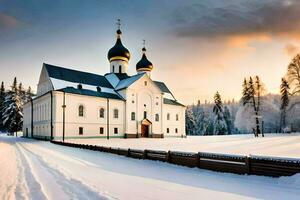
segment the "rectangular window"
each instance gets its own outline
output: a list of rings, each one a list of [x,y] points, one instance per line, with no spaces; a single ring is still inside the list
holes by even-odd
[[[83,135],[83,127],[79,127],[79,135]]]
[[[147,119],[147,113],[148,112],[144,111],[144,119]]]
[[[114,128],[114,134],[118,134],[118,128]]]
[[[167,128],[167,133],[169,133],[169,128]]]
[[[179,121],[179,116],[180,115],[176,114],[176,121]]]
[[[135,119],[135,112],[132,112],[131,115],[131,120],[134,121]]]
[[[178,133],[178,129],[176,127],[175,132],[176,133]]]
[[[102,127],[100,127],[100,134],[104,134],[104,128]]]
[[[114,109],[114,118],[118,118],[118,109]]]

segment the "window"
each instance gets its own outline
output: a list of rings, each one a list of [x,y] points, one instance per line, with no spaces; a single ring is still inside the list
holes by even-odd
[[[118,128],[114,128],[114,134],[118,134]]]
[[[83,88],[81,84],[78,84],[77,87],[77,89],[82,89]]]
[[[175,129],[175,133],[178,133],[178,129],[176,127]]]
[[[101,92],[101,87],[97,86],[97,88],[96,86],[97,92]]]
[[[169,128],[167,128],[167,133],[169,133]]]
[[[179,115],[177,113],[176,115],[176,121],[180,120],[179,119]]]
[[[78,109],[78,113],[79,111],[78,115],[81,117],[83,117],[84,113],[84,106],[82,105],[80,105]]]
[[[118,118],[118,112],[119,114],[118,110],[119,109],[114,109],[114,118]]]
[[[135,119],[135,112],[132,112],[131,115],[131,120],[134,121]]]
[[[100,118],[104,118],[104,108],[100,108],[99,118],[100,116]]]
[[[144,85],[147,86],[147,81],[146,82],[145,80]]]
[[[157,121],[158,123],[159,119],[159,114],[155,114],[155,121]]]
[[[170,120],[170,113],[167,113],[167,120]]]
[[[113,64],[112,69],[113,74],[115,71],[115,66]]]
[[[104,128],[102,127],[100,127],[100,134],[104,134]]]
[[[123,66],[119,65],[119,73],[123,72],[122,71],[122,67]]]
[[[132,101],[133,105],[135,102],[133,99]]]
[[[83,135],[83,127],[79,127],[79,135]]]
[[[147,111],[144,111],[144,119],[148,118],[147,117]]]

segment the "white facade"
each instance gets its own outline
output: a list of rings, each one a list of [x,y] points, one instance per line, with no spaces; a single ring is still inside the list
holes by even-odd
[[[138,73],[132,76],[126,74],[128,66],[128,60],[119,60],[114,56],[114,60],[110,62],[110,73],[103,76],[59,67],[46,64],[43,65],[38,85],[37,97],[24,105],[24,119],[23,130],[24,136],[45,139],[63,139],[86,138],[110,138],[155,137],[185,137],[185,106],[179,104],[164,83],[155,81],[150,78],[150,71],[146,73]]]

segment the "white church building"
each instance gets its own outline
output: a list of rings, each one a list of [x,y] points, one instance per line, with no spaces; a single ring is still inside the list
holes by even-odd
[[[132,75],[127,75],[128,64],[130,57],[130,52],[123,45],[121,41],[121,36],[122,32],[118,28],[116,44],[108,51],[108,59],[110,63],[109,73],[101,75],[69,69],[44,63],[40,75],[37,90],[37,96],[24,105],[23,112],[24,112],[23,133],[25,137],[53,140],[84,138],[135,138],[146,137],[153,138],[176,137],[185,137],[185,111],[186,107],[177,101],[170,90],[163,82],[152,80],[151,73],[153,66],[146,56],[146,51],[145,46],[142,50],[142,58],[136,65],[136,74]]]

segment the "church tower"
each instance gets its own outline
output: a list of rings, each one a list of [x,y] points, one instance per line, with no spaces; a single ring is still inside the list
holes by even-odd
[[[107,56],[110,63],[110,72],[113,73],[127,73],[128,63],[128,62],[130,58],[130,54],[129,50],[125,47],[123,45],[121,41],[121,37],[122,33],[120,29],[120,21],[118,18],[118,24],[117,22],[118,28],[117,32],[116,30],[117,38],[115,45],[109,50],[109,51]]]
[[[153,68],[153,67],[152,63],[148,60],[146,55],[145,40],[144,41],[144,47],[142,49],[142,54],[143,54],[141,59],[136,65],[136,69],[137,73],[141,73],[146,72],[149,77],[150,77],[151,74],[150,74]]]

